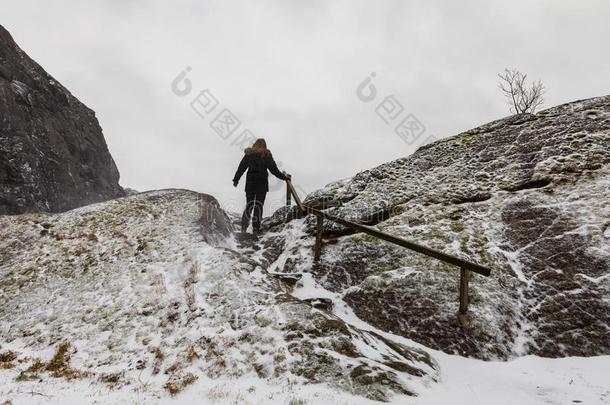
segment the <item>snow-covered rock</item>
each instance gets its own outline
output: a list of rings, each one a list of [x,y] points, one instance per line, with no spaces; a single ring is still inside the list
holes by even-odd
[[[291,294],[291,287],[267,271],[269,262],[239,247],[231,235],[231,222],[213,197],[185,190],[166,190],[142,193],[57,214],[29,214],[0,217],[0,372],[15,388],[0,392],[0,399],[19,398],[19,382],[39,381],[48,388],[50,380],[83,380],[131,393],[129,397],[161,398],[197,386],[213,398],[217,383],[235,381],[234,394],[263,398],[271,394],[299,401],[291,387],[317,383],[316,391],[330,398],[387,400],[396,395],[415,395],[418,387],[438,380],[438,366],[426,351],[393,341],[374,331],[359,329]],[[244,381],[252,381],[244,389]]]
[[[532,115],[518,115],[499,120],[423,147],[412,155],[357,174],[353,178],[333,183],[309,195],[304,203],[327,210],[331,214],[378,227],[382,230],[491,267],[493,273],[487,278],[474,274],[471,283],[470,327],[465,331],[457,322],[459,269],[455,267],[325,221],[326,240],[320,264],[314,266],[308,257],[296,253],[286,259],[287,271],[309,271],[320,286],[334,293],[350,305],[357,316],[375,326],[446,352],[486,359],[505,359],[528,354],[551,357],[572,356],[590,356],[610,353],[610,181],[610,95],[563,105]],[[311,216],[307,221],[309,226],[300,243],[312,244],[313,220]],[[281,233],[283,211],[269,221],[271,228]]]

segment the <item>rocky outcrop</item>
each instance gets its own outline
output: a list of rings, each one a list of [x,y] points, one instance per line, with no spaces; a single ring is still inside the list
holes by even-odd
[[[447,352],[487,359],[494,358],[504,359],[527,354],[555,357],[566,356],[589,356],[610,353],[610,95],[563,105],[532,115],[518,115],[495,121],[453,137],[422,147],[412,155],[357,174],[353,178],[331,184],[309,195],[305,202],[339,216],[376,226],[385,231],[492,267],[490,278],[474,275],[471,284],[470,326],[465,330],[457,323],[459,269],[441,262],[352,231],[325,221],[326,240],[320,264],[313,265],[308,253],[294,249],[278,266],[278,271],[296,271],[312,273],[319,285],[341,297],[360,318],[380,328]],[[312,245],[313,217],[305,220],[308,236],[299,243]],[[273,229],[290,238],[276,219]]]
[[[79,378],[112,382],[113,388],[126,390],[132,396],[141,391],[141,379],[147,375],[149,399],[178,394],[186,385],[227,380],[236,393],[254,395],[248,387],[269,384],[279,397],[289,387],[304,384],[318,384],[317,391],[323,393],[330,385],[339,399],[351,394],[377,400],[387,400],[397,395],[416,395],[421,384],[429,384],[439,379],[438,365],[427,352],[350,325],[337,317],[289,294],[286,284],[267,272],[265,260],[235,246],[230,236],[232,229],[230,220],[213,197],[186,190],[163,190],[142,193],[57,214],[40,213],[0,217],[0,227],[4,233],[0,245],[0,353],[10,353],[10,364],[0,370],[18,381],[38,380],[45,381],[50,377]],[[69,348],[71,362],[57,372],[50,369],[49,353],[64,353]],[[287,392],[299,404],[299,397]]]
[[[31,59],[17,46],[8,32],[0,25],[0,214],[15,214],[27,212],[60,212],[76,207],[121,196],[125,193],[118,184],[119,173],[109,152],[95,114]]]

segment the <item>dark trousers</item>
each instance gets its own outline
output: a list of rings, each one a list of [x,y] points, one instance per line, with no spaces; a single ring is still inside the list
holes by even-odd
[[[246,192],[247,203],[244,211],[242,217],[241,223],[242,231],[245,232],[249,225],[251,216],[252,216],[252,225],[254,233],[260,231],[261,218],[262,220],[263,207],[267,191],[257,191],[255,192]]]

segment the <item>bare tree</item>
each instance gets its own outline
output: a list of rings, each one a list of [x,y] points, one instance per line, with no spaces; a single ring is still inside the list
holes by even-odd
[[[522,73],[515,69],[505,69],[503,73],[498,74],[499,80],[498,86],[505,95],[510,106],[511,112],[518,114],[529,113],[534,113],[537,107],[543,104],[543,95],[546,90],[544,86],[540,80],[532,83],[530,87],[526,84],[527,75]]]

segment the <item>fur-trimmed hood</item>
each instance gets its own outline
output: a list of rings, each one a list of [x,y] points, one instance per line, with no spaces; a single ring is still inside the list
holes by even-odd
[[[244,150],[244,154],[246,155],[250,155],[259,154],[263,156],[264,157],[271,156],[271,151],[268,149],[257,149],[250,147],[249,147]]]

